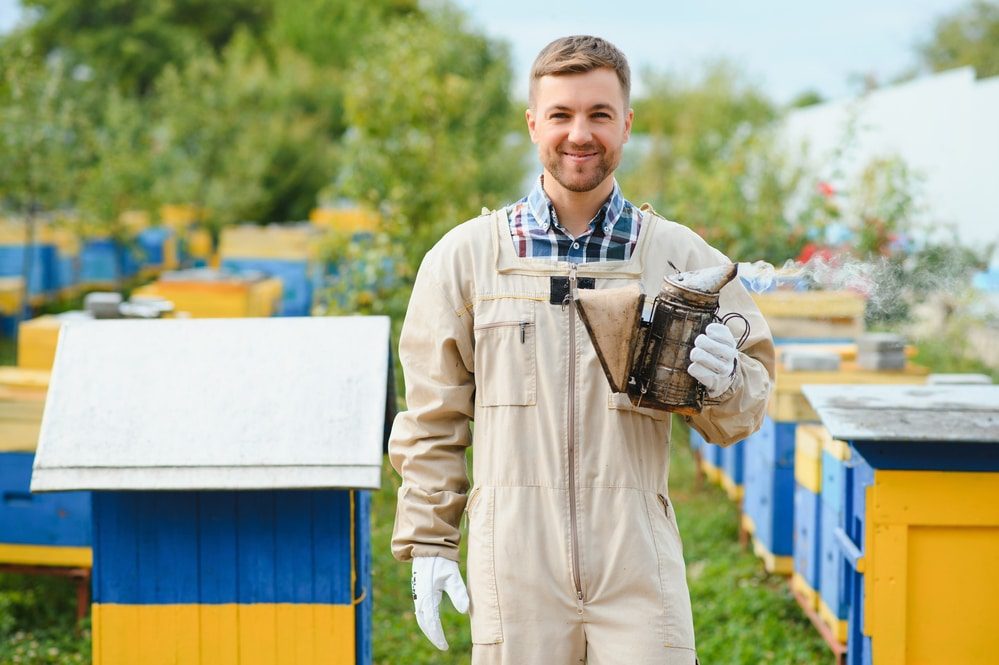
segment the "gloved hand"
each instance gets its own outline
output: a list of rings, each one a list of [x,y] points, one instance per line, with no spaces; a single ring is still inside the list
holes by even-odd
[[[448,650],[448,645],[441,626],[439,608],[442,597],[442,591],[447,591],[453,605],[462,614],[467,613],[469,605],[468,595],[457,563],[446,558],[434,556],[435,557],[414,557],[412,568],[412,590],[418,624],[430,641],[440,650]]]
[[[726,325],[719,323],[712,323],[707,326],[705,333],[696,338],[690,354],[691,363],[687,372],[705,386],[709,397],[715,398],[721,395],[731,386],[735,379],[737,352],[735,339]]]

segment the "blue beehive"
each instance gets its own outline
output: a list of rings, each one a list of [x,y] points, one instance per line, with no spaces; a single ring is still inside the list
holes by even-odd
[[[369,490],[378,487],[386,425],[393,398],[388,368],[389,321],[384,317],[106,321],[66,325],[62,332],[32,480],[32,491],[94,490],[94,551],[93,662],[98,665],[156,662],[166,652],[177,662],[246,663],[371,663],[371,594]]]
[[[110,238],[91,238],[84,242],[79,258],[80,266],[79,280],[85,287],[104,287],[113,286],[121,279],[134,276],[138,268],[138,264],[132,251]]]
[[[311,273],[319,268],[303,260],[301,261],[259,258],[238,258],[225,258],[221,264],[222,269],[238,272],[249,271],[260,271],[268,276],[280,278],[282,282],[282,295],[280,316],[310,316],[313,299],[313,287],[314,277]]]
[[[30,481],[49,375],[47,371],[31,370],[6,367],[0,369],[0,386],[2,390],[0,424],[0,563],[25,565],[89,568],[91,559],[90,495],[84,491],[55,495],[40,495],[30,493]]]
[[[795,423],[775,422],[767,415],[760,430],[747,440],[747,453],[744,471],[745,481],[743,509],[751,524],[754,549],[763,560],[768,571],[780,574],[791,574],[792,568],[794,477],[794,447]]]

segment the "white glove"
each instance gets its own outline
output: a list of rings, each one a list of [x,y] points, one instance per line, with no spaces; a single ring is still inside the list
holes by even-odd
[[[690,357],[691,362],[687,372],[705,386],[709,397],[715,398],[721,395],[731,386],[735,379],[737,351],[735,339],[726,325],[719,323],[712,323],[707,326],[705,333],[698,336],[694,343],[695,348],[691,350]]]
[[[434,556],[435,557],[413,557],[412,568],[412,590],[418,624],[425,635],[440,651],[448,650],[448,645],[441,626],[439,608],[442,597],[442,591],[447,591],[453,605],[462,614],[467,613],[469,605],[469,598],[457,563],[446,558]]]

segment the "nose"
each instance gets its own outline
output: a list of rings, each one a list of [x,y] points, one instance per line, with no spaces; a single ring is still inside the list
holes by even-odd
[[[567,138],[570,143],[577,145],[585,145],[589,143],[592,137],[592,133],[589,125],[589,121],[583,113],[575,117],[570,128],[569,134]]]

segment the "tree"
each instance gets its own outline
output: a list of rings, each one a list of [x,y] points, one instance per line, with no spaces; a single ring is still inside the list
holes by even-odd
[[[646,71],[646,95],[634,103],[636,132],[647,132],[644,142],[636,139],[641,154],[620,171],[622,185],[637,201],[649,200],[659,212],[690,227],[735,260],[766,260],[779,263],[796,254],[805,241],[805,229],[790,217],[787,205],[802,183],[804,172],[777,148],[771,124],[777,116],[774,106],[759,90],[744,81],[744,75],[730,63],[720,62],[709,65],[699,80],[685,81],[667,74]]]
[[[0,198],[8,208],[21,215],[25,222],[25,251],[22,269],[23,281],[21,302],[25,308],[29,300],[38,214],[44,210],[57,207],[71,199],[72,180],[80,157],[81,134],[78,86],[68,75],[63,61],[45,62],[24,39],[9,39],[2,43],[0,50],[0,71],[4,72],[0,86],[0,162]]]
[[[146,94],[164,68],[171,63],[177,64],[206,47],[219,54],[240,28],[260,37],[268,24],[272,8],[272,0],[89,0],[83,3],[72,0],[21,0],[26,9],[38,17],[27,29],[27,34],[40,54],[58,53],[68,62],[87,66],[100,77],[119,85],[124,92]]]
[[[169,66],[157,83],[155,124],[163,168],[154,186],[158,201],[191,203],[203,212],[203,222],[217,243],[222,227],[240,221],[269,221],[304,218],[315,203],[316,192],[329,181],[334,168],[329,116],[322,103],[321,75],[313,64],[288,49],[278,53],[274,63],[268,63],[248,41],[239,37],[230,44],[219,61],[207,52],[188,61],[183,68]]]
[[[962,8],[937,20],[931,38],[918,46],[917,50],[923,64],[932,71],[940,71],[966,65],[974,66],[978,77],[983,78],[999,75],[999,3],[985,0],[976,0]]]
[[[346,79],[346,115],[351,128],[346,137],[340,177],[328,194],[332,197],[345,196],[368,203],[382,210],[388,232],[406,247],[407,260],[415,267],[429,247],[450,227],[477,214],[482,206],[496,206],[509,200],[522,177],[524,148],[512,141],[507,127],[514,112],[509,93],[509,56],[504,46],[468,29],[460,15],[445,9],[425,18],[402,18],[373,35],[367,51],[371,56],[358,62]]]

